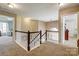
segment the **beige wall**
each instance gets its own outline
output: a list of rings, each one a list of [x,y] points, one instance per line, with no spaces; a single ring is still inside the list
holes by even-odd
[[[37,31],[38,29],[38,21],[32,20],[28,18],[24,18],[23,16],[19,16],[18,14],[16,22],[16,30],[26,31],[27,33],[28,29],[30,31]]]
[[[48,30],[52,28],[57,28],[58,30],[58,21],[54,21],[50,22],[46,22],[46,29]]]
[[[21,20],[22,17],[17,15],[16,19],[15,23],[16,21],[16,30],[21,30],[21,25],[22,27],[21,23],[22,19]]]
[[[41,21],[39,21],[38,24],[38,28],[39,32],[41,30],[44,32],[46,29],[46,23]]]
[[[25,31],[29,31],[27,30],[32,31],[37,31],[38,29],[38,21],[26,19],[25,21],[25,18],[22,22],[22,30]]]

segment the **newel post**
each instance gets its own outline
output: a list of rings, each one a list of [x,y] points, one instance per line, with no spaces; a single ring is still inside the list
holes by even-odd
[[[28,45],[27,48],[29,52],[30,50],[30,31],[28,31],[28,43],[27,41]]]
[[[47,29],[46,31],[46,42],[47,40]]]
[[[42,40],[42,31],[40,29],[40,45],[42,43],[41,38]]]
[[[77,41],[78,53],[79,56],[79,38]]]

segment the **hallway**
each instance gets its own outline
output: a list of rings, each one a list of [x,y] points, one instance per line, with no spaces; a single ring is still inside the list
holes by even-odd
[[[1,22],[0,29],[1,27],[0,32],[0,55],[5,56],[72,56],[77,55],[78,51],[77,50],[77,39],[79,39],[79,32],[78,34],[79,30],[78,31],[79,27],[79,20],[78,22],[79,18],[79,4],[73,4],[67,3],[69,4],[60,6],[61,2],[60,4],[58,3],[44,3],[46,4],[42,3],[13,3],[14,4],[10,3],[3,3],[1,4],[0,2],[0,15],[8,16],[12,18],[12,20],[9,18],[5,19],[5,17],[1,17],[1,21],[5,20],[5,21],[7,20],[12,21],[12,25],[11,23],[10,25],[11,22],[5,23]],[[74,15],[70,17],[69,15],[74,14],[76,13],[75,17]],[[71,40],[69,40],[67,39],[70,37],[72,37]],[[68,29],[70,29],[66,32],[64,31],[66,30]],[[66,34],[67,32],[67,37],[66,38],[65,32]],[[72,40],[75,37],[76,40]],[[13,36],[13,38],[10,37]],[[64,41],[67,40],[68,40],[69,41]],[[64,16],[64,20],[63,18]],[[75,20],[76,18],[76,22]],[[2,28],[1,26],[2,24]],[[7,36],[6,34],[7,32]],[[66,15],[68,16],[65,16]],[[73,17],[75,18],[72,18]],[[76,25],[73,25],[74,24]],[[12,28],[9,28],[10,27]],[[7,29],[8,28],[10,29]],[[74,35],[71,35],[72,34]],[[31,50],[32,49],[34,50]],[[27,50],[29,51],[26,51]]]
[[[42,45],[37,48],[29,52],[26,51],[18,45],[12,40],[7,43],[0,44],[0,55],[9,56],[62,56],[60,55],[65,56],[63,55],[67,56],[72,55],[77,55],[77,54],[76,51],[77,53],[77,48],[73,48],[67,47],[60,45],[52,43],[47,42],[42,44],[40,44]],[[72,51],[73,51],[73,52],[72,53]]]

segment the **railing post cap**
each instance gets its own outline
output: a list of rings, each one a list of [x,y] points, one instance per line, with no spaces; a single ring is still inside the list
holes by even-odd
[[[42,30],[38,31],[41,32],[41,31]]]
[[[29,29],[28,32],[30,32]]]

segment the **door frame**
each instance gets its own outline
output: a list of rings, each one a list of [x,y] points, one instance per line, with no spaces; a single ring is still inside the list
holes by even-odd
[[[78,31],[77,36],[77,41],[79,38],[79,5],[74,5],[76,6],[69,6],[71,7],[65,6],[67,7],[63,6],[66,8],[59,8],[59,18],[58,16],[59,20],[59,43],[62,43],[62,36],[61,33],[62,35],[61,31],[62,33],[61,29],[62,31],[61,26],[62,28],[61,21],[61,17],[65,15],[71,14],[75,14],[73,13],[77,14],[77,26],[78,28],[77,33]]]
[[[15,33],[16,25],[15,27],[16,22],[15,24],[16,16],[16,14],[14,14],[1,10],[0,11],[0,15],[9,16],[14,18],[13,23],[13,37],[12,37],[14,41],[15,39]]]
[[[63,44],[65,40],[64,37],[65,32],[64,34],[65,30],[64,32],[64,26],[65,20],[62,18],[66,15],[62,16],[61,21],[63,22],[62,27],[63,25],[63,29],[61,31],[63,32],[62,36],[63,34],[63,40],[62,38]],[[70,15],[76,14],[77,16],[76,15],[77,19],[77,25],[76,23],[77,29],[77,38],[75,39],[78,39],[78,13],[75,13],[71,14],[67,14]]]
[[[61,24],[62,18],[62,17],[66,15],[62,15],[60,13],[59,20],[60,18],[59,22],[60,26],[59,28],[60,34],[59,32],[60,39],[59,37],[60,42],[59,43],[63,44],[62,31],[63,26],[62,28],[63,24],[62,22]],[[79,38],[79,12],[75,12],[73,13],[65,14],[68,15],[73,14],[77,14],[77,41]]]

